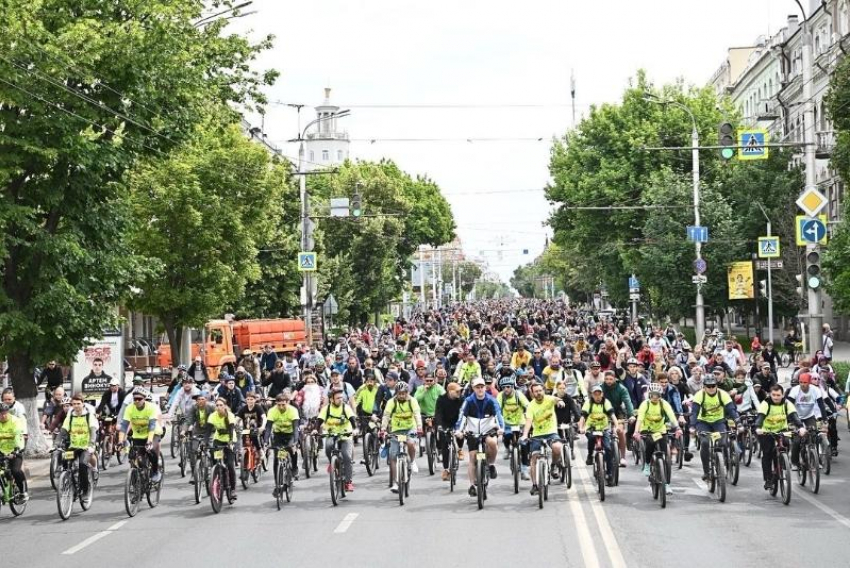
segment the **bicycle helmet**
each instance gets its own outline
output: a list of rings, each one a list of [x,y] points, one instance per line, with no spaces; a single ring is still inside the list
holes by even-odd
[[[399,381],[396,386],[395,390],[396,394],[400,393],[401,392],[409,392],[409,386],[406,382],[402,381]]]
[[[64,396],[62,399],[61,404],[64,405],[70,405],[71,403],[71,398],[67,396]]]
[[[663,388],[661,384],[659,383],[651,383],[649,386],[648,390],[648,394],[651,395],[656,394],[660,396],[663,392]]]
[[[0,403],[0,412],[8,412],[10,411],[10,407],[9,405],[4,403]]]
[[[603,392],[603,390],[601,386],[599,385],[594,385],[591,389],[591,394],[598,392]]]
[[[146,397],[147,395],[147,390],[141,387],[137,387],[135,388],[134,388],[131,394],[133,397],[137,396],[141,396]]]
[[[712,375],[714,374],[709,374],[704,377],[703,381],[703,385],[707,387],[708,386],[717,386],[717,379]]]
[[[639,362],[636,358],[632,357],[633,358],[629,358],[627,362],[627,366],[632,365],[638,365],[639,363]]]
[[[180,364],[177,369],[179,373],[180,372],[186,372],[187,370],[187,366],[184,364]]]
[[[516,382],[512,375],[504,376],[499,380],[498,385],[499,389],[501,390],[507,387],[516,388]]]
[[[182,379],[182,383],[185,384],[190,383],[188,384],[195,383],[195,379],[193,377],[186,375],[188,376],[183,377]]]

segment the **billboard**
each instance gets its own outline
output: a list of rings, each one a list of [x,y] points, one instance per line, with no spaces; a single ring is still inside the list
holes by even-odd
[[[124,372],[123,365],[123,336],[119,334],[105,334],[103,338],[94,340],[87,340],[87,345],[79,351],[72,368],[72,393],[82,393],[88,398],[95,397],[108,390],[108,383],[111,378],[123,379]],[[95,359],[100,359],[103,363],[102,368],[96,368]]]
[[[754,298],[754,289],[753,266],[751,261],[732,262],[728,267],[728,276],[729,300],[745,300]]]

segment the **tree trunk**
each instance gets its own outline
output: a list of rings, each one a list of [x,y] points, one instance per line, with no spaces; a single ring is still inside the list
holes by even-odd
[[[182,359],[181,357],[182,351],[182,344],[183,334],[178,331],[175,324],[167,320],[163,320],[163,325],[168,339],[171,352],[171,363],[172,369],[176,369]]]
[[[25,457],[47,457],[50,446],[41,429],[40,420],[37,404],[38,389],[33,375],[34,367],[30,353],[18,352],[9,355],[10,374],[16,398],[24,407],[27,417],[27,428],[29,434],[25,451]]]

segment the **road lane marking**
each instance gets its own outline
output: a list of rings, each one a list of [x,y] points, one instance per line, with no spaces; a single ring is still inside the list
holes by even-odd
[[[76,545],[66,550],[61,554],[65,555],[72,555],[82,550],[101,539],[116,531],[126,524],[129,520],[123,520],[114,524],[105,530],[95,534]]]
[[[576,495],[574,498],[568,491],[567,494],[572,514],[575,519],[574,525],[576,529],[579,542],[580,550],[586,568],[600,568],[599,560],[582,506],[577,496],[578,492],[576,487]]]
[[[335,529],[334,532],[336,534],[341,534],[346,532],[350,527],[359,515],[358,513],[348,513]]]
[[[800,490],[791,495],[793,496],[795,494],[804,500],[813,505],[843,525],[847,528],[850,528],[850,519],[843,516],[836,511]]]
[[[612,568],[626,568],[627,566],[607,516],[595,495],[595,489],[592,490],[589,479],[589,475],[585,468],[580,466],[584,461],[580,460],[578,469],[584,491],[587,497],[596,520],[604,545],[604,547],[608,555]],[[614,464],[614,467],[619,467],[619,464]]]

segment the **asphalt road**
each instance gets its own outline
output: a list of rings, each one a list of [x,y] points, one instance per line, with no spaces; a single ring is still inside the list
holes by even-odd
[[[834,463],[832,475],[823,477],[819,496],[794,484],[790,507],[763,491],[758,461],[743,469],[738,487],[730,487],[726,504],[715,501],[701,485],[698,458],[674,474],[674,493],[663,511],[652,498],[645,477],[633,466],[621,470],[621,485],[608,491],[605,503],[600,503],[591,484],[590,469],[576,460],[573,489],[554,488],[543,511],[528,491],[530,483],[525,481],[518,495],[513,494],[507,463],[499,458],[499,478],[494,480],[483,512],[460,485],[453,494],[437,475],[429,477],[424,458],[417,460],[422,471],[413,478],[410,498],[402,508],[386,488],[387,470],[384,464],[375,477],[368,478],[362,464],[355,467],[356,490],[337,507],[332,507],[323,463],[317,476],[297,483],[292,501],[278,512],[271,494],[271,476],[267,473],[258,484],[239,492],[239,500],[215,516],[207,500],[195,506],[188,480],[179,478],[175,460],[169,460],[160,506],[150,510],[145,502],[136,518],[128,518],[122,505],[126,464],[103,472],[92,509],[84,513],[77,507],[68,522],[58,519],[54,494],[43,474],[43,463],[29,464],[33,478],[30,504],[24,516],[13,520],[7,507],[0,512],[4,564],[11,566],[43,565],[59,561],[66,567],[129,561],[134,567],[177,565],[190,567],[224,563],[266,562],[276,554],[289,564],[343,563],[347,566],[460,565],[521,566],[531,560],[540,566],[623,567],[655,567],[685,564],[690,568],[763,564],[772,561],[784,566],[841,564],[850,532],[850,494],[846,488],[850,459],[842,453]],[[842,432],[847,441],[850,436],[842,419]]]

